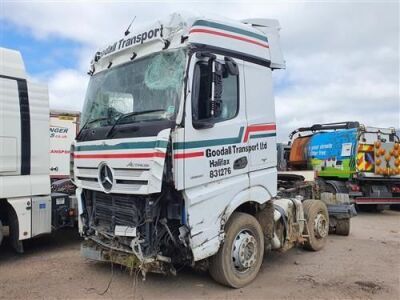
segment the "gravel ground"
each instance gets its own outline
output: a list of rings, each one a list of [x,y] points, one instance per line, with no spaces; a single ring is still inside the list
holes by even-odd
[[[112,277],[110,265],[90,262],[80,257],[79,250],[80,239],[74,230],[65,230],[52,235],[26,242],[26,254],[16,255],[6,246],[0,247],[0,299],[33,299],[37,298],[64,299],[70,298],[101,299],[196,299],[200,298],[215,299],[233,299],[237,298],[254,299],[308,299],[312,298],[327,299],[400,299],[400,211],[385,211],[381,213],[363,213],[352,220],[352,231],[350,237],[330,236],[326,248],[315,253],[305,251],[299,248],[283,253],[273,252],[265,258],[260,273],[254,282],[245,288],[236,290],[227,288],[214,283],[206,273],[195,272],[190,269],[181,270],[176,277],[150,274],[144,282],[119,267],[114,267]],[[107,292],[101,295],[106,289],[111,277],[112,281]]]

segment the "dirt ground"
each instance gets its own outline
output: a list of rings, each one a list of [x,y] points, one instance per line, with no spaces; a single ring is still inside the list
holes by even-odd
[[[385,211],[381,213],[362,213],[352,220],[352,231],[349,237],[331,235],[326,248],[319,252],[313,253],[298,249],[293,249],[285,253],[272,253],[265,259],[259,275],[253,283],[242,289],[235,290],[218,285],[205,273],[195,272],[188,268],[179,272],[176,277],[150,274],[145,282],[137,280],[126,271],[115,267],[109,289],[104,295],[99,295],[106,289],[111,277],[111,267],[106,264],[89,262],[80,257],[79,248],[80,239],[74,230],[65,230],[53,235],[30,241],[26,244],[26,254],[16,255],[4,245],[0,248],[0,299],[44,298],[57,299],[77,298],[82,299],[196,299],[200,298],[213,299],[233,299],[237,298],[252,299],[308,299],[312,298],[327,299],[400,299],[400,212],[392,211]]]

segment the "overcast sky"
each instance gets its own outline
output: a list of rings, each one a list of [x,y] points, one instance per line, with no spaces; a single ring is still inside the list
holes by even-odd
[[[279,19],[282,28],[281,33],[282,45],[288,69],[274,71],[274,79],[278,133],[279,140],[286,140],[289,132],[300,126],[307,126],[315,123],[357,120],[367,125],[400,128],[399,63],[399,1],[309,1],[305,2],[283,1],[197,1],[144,2],[122,1],[20,1],[0,0],[0,46],[17,49],[22,52],[30,78],[48,83],[51,108],[81,110],[88,80],[87,72],[91,58],[98,48],[120,38],[133,17],[137,16],[133,27],[151,23],[176,11],[185,11],[206,14],[212,13],[235,19],[262,17]]]

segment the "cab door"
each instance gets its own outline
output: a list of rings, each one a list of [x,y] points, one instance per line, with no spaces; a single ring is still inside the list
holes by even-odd
[[[245,131],[247,126],[245,104],[243,66],[243,61],[223,56],[210,54],[202,55],[197,53],[192,58],[189,74],[189,92],[186,103],[184,142],[174,146],[175,158],[184,160],[184,189],[219,181],[236,176],[242,176],[241,183],[248,186],[248,181],[249,158],[247,144],[244,140]],[[210,62],[211,58],[215,62]]]

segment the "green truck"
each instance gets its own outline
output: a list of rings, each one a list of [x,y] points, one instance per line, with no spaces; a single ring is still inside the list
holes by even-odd
[[[308,172],[308,177],[313,177],[316,184],[314,189],[326,202],[333,201],[344,202],[348,201],[359,207],[365,207],[381,210],[391,205],[400,204],[400,140],[394,128],[383,128],[369,127],[362,125],[358,122],[343,122],[339,123],[317,124],[307,127],[298,128],[290,134],[290,144],[278,146],[278,165],[282,174],[290,172],[304,175]],[[340,231],[344,228],[344,232],[349,231],[349,221],[339,223]]]

